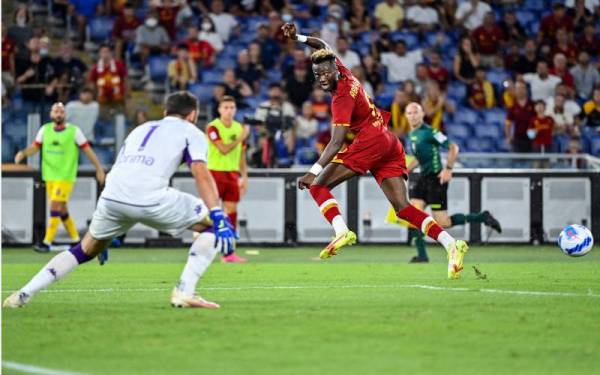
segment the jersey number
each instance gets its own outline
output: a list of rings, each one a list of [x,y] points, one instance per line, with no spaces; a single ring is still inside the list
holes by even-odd
[[[153,125],[155,126],[151,126],[148,132],[145,136],[139,148],[138,147],[138,151],[143,151],[143,150],[148,142],[149,140],[149,139],[153,133],[160,125]]]

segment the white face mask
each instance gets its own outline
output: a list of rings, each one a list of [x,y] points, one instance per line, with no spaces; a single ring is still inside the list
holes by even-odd
[[[48,48],[41,48],[39,51],[40,55],[42,56],[46,56],[50,53],[49,52]]]
[[[202,26],[201,25],[203,31],[210,31],[212,25],[209,23],[203,23]]]
[[[16,22],[19,27],[24,27],[26,24],[26,17],[22,16],[20,16],[16,18]]]
[[[156,27],[158,23],[157,19],[153,18],[148,18],[147,20],[146,18],[145,24],[147,27],[152,28]]]

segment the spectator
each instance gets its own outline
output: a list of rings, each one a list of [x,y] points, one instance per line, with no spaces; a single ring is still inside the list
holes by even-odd
[[[460,42],[458,52],[455,56],[453,65],[454,75],[460,81],[466,84],[470,84],[475,76],[475,70],[480,64],[480,54],[475,50],[471,40],[469,37],[463,37]]]
[[[569,66],[571,66],[575,64],[577,60],[577,55],[578,53],[577,48],[574,44],[570,42],[568,33],[564,27],[556,31],[556,42],[552,49],[552,55],[554,56],[559,53],[563,54],[567,59]]]
[[[537,48],[536,41],[532,39],[528,39],[524,45],[524,52],[519,58],[514,66],[514,72],[521,74],[533,73],[537,70],[537,66],[539,59],[537,55]]]
[[[545,41],[552,44],[555,41],[557,29],[565,28],[568,34],[572,33],[574,28],[573,21],[566,13],[564,4],[556,1],[552,6],[552,13],[544,17],[543,18],[540,24],[540,28],[538,34],[538,41]]]
[[[391,31],[395,31],[402,28],[402,24],[404,17],[404,13],[403,9],[397,0],[386,0],[379,3],[376,7],[374,12],[376,25],[378,28],[382,25],[386,25]]]
[[[203,68],[210,67],[214,64],[216,51],[209,42],[199,39],[198,28],[194,25],[188,27],[187,38],[182,42],[187,46],[190,56],[194,61],[198,71]]]
[[[197,70],[196,63],[190,55],[186,44],[181,44],[177,46],[176,54],[177,58],[169,62],[167,70],[171,90],[177,91],[178,90],[186,90],[189,84],[191,84],[197,81]]]
[[[313,87],[313,82],[306,66],[301,64],[294,68],[292,77],[287,80],[285,84],[285,90],[289,100],[296,108],[300,108],[310,97]]]
[[[390,106],[391,118],[389,124],[390,129],[398,138],[403,139],[410,131],[410,127],[407,119],[405,115],[406,107],[410,101],[405,91],[401,89],[397,89],[395,93],[394,98]]]
[[[562,83],[567,86],[569,90],[568,97],[573,97],[574,89],[574,80],[567,67],[567,60],[565,56],[561,53],[557,53],[553,59],[553,67],[549,71],[550,74],[556,76],[561,79]]]
[[[148,115],[146,111],[142,109],[139,109],[135,111],[133,123],[133,127],[136,127],[145,123],[149,121],[149,119]]]
[[[261,48],[260,44],[256,42],[252,42],[251,44],[250,42],[248,49],[250,62],[261,75],[264,73],[264,67],[262,63],[262,55]]]
[[[371,20],[367,8],[362,0],[352,0],[350,10],[349,16],[352,35],[356,36],[361,33],[371,31]]]
[[[565,2],[565,6],[570,10],[576,8],[578,5],[578,3],[582,4],[586,11],[592,14],[600,12],[600,1],[596,0],[586,0],[582,1],[578,0],[566,0]]]
[[[446,100],[446,96],[440,90],[436,81],[429,81],[424,97],[421,102],[425,115],[425,122],[431,125],[432,128],[442,131],[444,130],[443,116],[445,112],[452,113],[454,112],[454,108]]]
[[[415,80],[414,80],[416,92],[419,96],[423,96],[426,90],[426,87],[430,79],[429,78],[427,66],[423,63],[416,64],[416,71]]]
[[[489,68],[493,67],[496,56],[500,50],[504,40],[504,35],[501,28],[496,24],[494,12],[489,12],[485,15],[483,24],[475,29],[472,33],[472,38],[476,47],[480,54],[481,65],[484,67]]]
[[[161,54],[168,52],[170,48],[170,39],[165,29],[158,24],[158,19],[155,12],[150,12],[146,17],[144,24],[140,26],[136,29],[136,43],[134,53],[138,54],[143,64],[147,63],[149,56]]]
[[[595,87],[592,95],[592,99],[586,102],[583,107],[584,111],[584,119],[585,125],[589,128],[593,129],[600,134],[600,87]]]
[[[329,100],[326,99],[326,95],[325,91],[318,87],[313,90],[312,98],[311,100],[313,113],[315,117],[320,121],[324,121],[328,120],[329,116],[330,104]]]
[[[432,1],[426,0],[420,0],[408,8],[406,14],[406,20],[409,27],[411,29],[418,32],[424,32],[431,31],[438,28],[439,24],[439,19],[438,14],[434,8],[430,5]]]
[[[444,0],[446,1],[437,2],[437,9],[439,13],[440,17],[440,22],[443,29],[446,30],[453,28],[455,25],[456,16],[456,12],[458,7],[457,0]]]
[[[282,27],[283,23],[282,19],[279,13],[273,10],[268,13],[268,21],[267,26],[269,30],[269,34],[271,38],[280,44],[287,44],[287,39],[283,33]]]
[[[235,69],[235,73],[238,78],[246,83],[255,93],[259,92],[260,88],[260,83],[261,73],[256,68],[252,62],[251,64],[248,50],[243,50],[239,51],[237,58],[237,65]]]
[[[416,86],[414,81],[412,80],[406,80],[404,83],[403,90],[406,94],[409,99],[409,102],[421,102],[421,97],[416,91]]]
[[[211,110],[212,116],[213,118],[217,118],[219,116],[218,107],[220,103],[225,96],[226,86],[223,84],[218,84],[214,86],[213,91],[213,96],[211,99]]]
[[[415,78],[415,65],[422,61],[423,56],[421,48],[408,52],[406,50],[406,43],[402,40],[398,40],[394,46],[394,52],[381,53],[381,61],[383,65],[387,67],[388,73],[388,82],[397,82]]]
[[[510,78],[503,82],[502,102],[502,106],[508,110],[512,108],[515,102],[516,98],[515,88],[515,84],[514,79]]]
[[[270,37],[268,27],[265,25],[260,25],[257,32],[257,37],[255,41],[261,48],[261,63],[263,67],[267,70],[271,69],[275,64],[277,56],[278,57],[281,50],[278,44],[274,39]]]
[[[392,52],[394,48],[394,43],[391,38],[390,31],[388,26],[384,24],[379,27],[379,38],[375,38],[372,42],[371,49],[372,54],[376,59],[380,60],[382,54],[388,52]]]
[[[528,136],[527,133],[535,113],[532,102],[529,100],[526,83],[519,81],[515,83],[515,100],[514,104],[507,112],[507,117],[505,127],[505,136],[507,143],[511,145],[513,152],[522,153],[531,152],[531,141]]]
[[[569,134],[574,135],[578,135],[579,133],[575,126],[575,117],[572,113],[567,110],[565,105],[566,99],[563,95],[559,94],[554,94],[554,106],[546,108],[546,115],[550,116],[553,120],[555,125],[554,132],[558,135]]]
[[[79,47],[83,47],[83,44],[86,39],[86,28],[89,20],[93,18],[98,14],[104,13],[98,10],[103,9],[103,0],[69,0],[70,6],[70,13],[75,16],[78,28]]]
[[[546,108],[554,108],[554,99],[556,95],[562,95],[565,99],[565,107],[567,111],[572,114],[572,116],[576,119],[581,112],[581,108],[577,102],[573,100],[568,98],[569,88],[563,83],[561,83],[556,86],[555,90],[554,95],[546,99]]]
[[[585,50],[579,53],[578,64],[569,70],[573,78],[575,88],[576,96],[579,100],[583,100],[592,97],[593,88],[600,85],[600,74],[596,68],[590,64],[590,56]]]
[[[66,121],[77,125],[91,144],[95,143],[94,129],[99,116],[99,106],[98,102],[94,100],[94,91],[91,87],[85,86],[79,91],[79,99],[68,102],[65,108],[66,112]]]
[[[600,37],[597,35],[595,23],[587,23],[584,28],[583,34],[579,36],[576,40],[576,44],[580,51],[584,51],[588,53],[592,58],[597,58],[600,54]]]
[[[585,0],[577,0],[575,1],[570,1],[571,5],[565,4],[567,7],[567,15],[573,20],[574,30],[575,33],[580,33],[583,29],[584,25],[588,22],[594,22],[594,6],[589,3],[594,3],[598,4],[598,0],[591,0],[593,1]],[[585,7],[586,5],[590,5],[591,10]]]
[[[532,139],[533,147],[532,146],[534,152],[541,153],[552,152],[552,146],[553,138],[554,121],[551,117],[547,115],[545,102],[543,100],[535,101],[534,109],[535,111],[535,115],[532,120],[528,133],[530,139]]]
[[[227,42],[232,34],[239,34],[239,26],[237,20],[231,14],[226,12],[224,2],[221,0],[213,0],[211,3],[211,11],[209,15],[213,23],[216,28],[216,31],[220,37],[223,43]]]
[[[312,102],[307,101],[302,104],[301,116],[297,118],[295,125],[295,135],[297,141],[306,141],[310,139],[316,135],[318,130],[318,122],[313,116],[313,111]]]
[[[343,26],[341,26],[341,19],[337,17],[339,15],[336,13],[330,14],[327,15],[326,21],[321,24],[321,28],[319,32],[321,39],[331,46],[335,46],[338,38],[343,35]]]
[[[78,92],[85,81],[85,74],[88,66],[78,58],[73,56],[73,47],[71,42],[67,40],[61,43],[60,52],[60,56],[54,59],[53,64],[58,82],[57,93],[58,91],[58,100],[61,102],[67,102]]]
[[[337,41],[337,54],[340,59],[345,66],[349,69],[351,69],[357,66],[360,66],[361,63],[359,55],[355,52],[349,49],[349,45],[348,40],[344,37],[340,37]]]
[[[161,4],[153,7],[156,11],[158,18],[158,22],[167,32],[171,40],[176,40],[176,32],[177,34],[176,23],[177,15],[181,9],[181,5],[175,2],[175,0],[163,0]]]
[[[15,76],[15,67],[16,43],[7,33],[7,28],[3,23],[2,28],[2,75],[3,81],[7,80],[7,82],[14,82]]]
[[[198,40],[208,42],[214,50],[218,53],[223,50],[223,42],[221,38],[217,32],[214,24],[211,17],[204,16],[201,21],[201,30],[198,36]]]
[[[127,70],[125,65],[122,60],[115,58],[109,45],[103,43],[99,50],[99,59],[93,66],[89,74],[89,81],[93,84],[96,91],[96,97],[101,106],[100,117],[105,118],[110,116],[116,111],[123,112],[125,108],[125,100],[127,93]]]
[[[126,2],[122,10],[122,14],[117,17],[114,23],[112,33],[112,37],[115,42],[115,56],[122,58],[124,57],[124,53],[127,47],[135,42],[136,29],[142,24],[142,21],[135,16],[135,8],[131,2]]]
[[[283,72],[283,79],[287,80],[293,77],[294,69],[301,67],[302,68],[310,68],[310,61],[307,57],[304,48],[294,48],[291,53],[284,57],[283,62],[281,68]],[[310,75],[312,81],[312,71]]]
[[[449,80],[449,73],[447,69],[443,66],[442,62],[442,58],[439,52],[433,50],[430,54],[430,62],[427,68],[428,70],[428,75],[429,79],[436,81],[442,91],[446,91]]]
[[[535,74],[529,73],[523,75],[523,79],[531,86],[531,97],[533,101],[544,100],[549,97],[552,96],[556,87],[561,81],[559,77],[549,74],[548,65],[545,61],[539,61],[537,65],[537,70]]]
[[[231,96],[235,98],[237,107],[242,108],[248,107],[247,106],[243,98],[252,95],[252,90],[249,85],[242,81],[237,78],[233,69],[225,69],[223,76],[223,84],[225,88],[224,96]]]
[[[519,42],[524,40],[526,36],[526,33],[523,27],[519,22],[516,16],[515,11],[509,10],[504,13],[503,20],[499,24],[499,26],[502,31],[505,40]]]
[[[56,99],[56,89],[58,82],[50,58],[41,56],[39,51],[33,50],[30,54],[29,60],[20,62],[16,67],[16,84],[21,87],[22,98],[25,108],[28,112],[37,112],[45,119],[49,110],[50,106]]]
[[[363,69],[366,79],[370,84],[375,92],[377,94],[381,92],[383,88],[383,84],[381,75],[379,71],[378,65],[376,61],[372,55],[367,54],[363,57],[362,61],[362,65]]]
[[[25,5],[20,5],[15,11],[13,18],[14,24],[8,28],[7,32],[7,36],[15,43],[18,48],[23,49],[27,49],[27,44],[29,43],[30,39],[34,37],[34,32],[33,28],[29,25],[31,20],[31,16],[28,9]]]
[[[466,0],[459,5],[455,15],[456,24],[462,26],[468,30],[472,31],[483,24],[484,18],[487,13],[492,11],[492,9],[487,3],[477,0]]]
[[[480,110],[494,108],[496,105],[493,85],[486,79],[486,70],[480,67],[481,68],[477,68],[475,78],[472,83],[468,87],[468,101],[470,106],[475,109]]]

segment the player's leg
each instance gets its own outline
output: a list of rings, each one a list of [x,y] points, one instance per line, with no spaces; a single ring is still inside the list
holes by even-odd
[[[46,230],[42,244],[34,246],[34,249],[39,252],[48,252],[50,249],[50,247],[54,241],[56,234],[60,225],[62,213],[64,209],[64,202],[50,199],[50,214],[47,225]]]
[[[219,187],[219,193],[223,203],[223,209],[226,215],[228,215],[229,219],[235,230],[237,230],[237,206],[240,199],[240,190],[237,177],[228,179],[222,192]],[[227,255],[222,256],[221,261],[225,263],[246,263],[247,259],[239,256],[235,251]]]
[[[413,239],[417,251],[417,255],[410,260],[410,263],[424,263],[428,262],[428,255],[426,249],[426,245],[423,233],[418,229],[413,226],[409,227],[409,238]],[[426,206],[426,202],[421,199],[411,199],[410,201],[413,206],[420,210],[424,210]]]
[[[317,177],[314,183],[309,190],[311,195],[325,218],[332,226],[335,232],[335,237],[320,254],[321,259],[325,259],[337,254],[337,251],[344,246],[352,244],[356,242],[356,236],[354,232],[350,231],[341,214],[338,202],[331,193],[331,190],[341,183],[355,176],[356,172],[339,163],[329,163]]]
[[[502,232],[501,226],[498,220],[488,211],[482,211],[482,212],[463,214],[465,213],[457,213],[449,216],[448,221],[448,227],[456,226],[460,225],[464,225],[468,223],[482,223],[487,226],[500,233]]]
[[[73,219],[70,215],[68,209],[67,203],[65,202],[63,210],[61,216],[61,220],[65,229],[73,241],[78,242],[80,241],[79,233],[77,229],[76,225]]]

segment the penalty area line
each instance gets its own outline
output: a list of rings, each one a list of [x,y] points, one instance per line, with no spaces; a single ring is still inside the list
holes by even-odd
[[[395,284],[390,285],[308,285],[288,286],[284,285],[260,286],[218,287],[201,287],[200,290],[213,291],[231,291],[254,290],[298,290],[321,289],[417,289],[439,291],[481,293],[500,294],[530,296],[553,297],[583,297],[600,298],[600,294],[595,294],[591,290],[587,293],[543,291],[514,290],[483,288],[449,287],[419,284]],[[99,288],[97,289],[53,289],[40,291],[43,293],[125,293],[148,292],[166,292],[171,290],[171,288]],[[12,293],[9,291],[2,291],[3,294]]]
[[[49,375],[86,375],[82,373],[66,371],[47,368],[25,364],[11,361],[2,361],[2,367],[6,369],[14,370],[20,372],[28,374]]]

